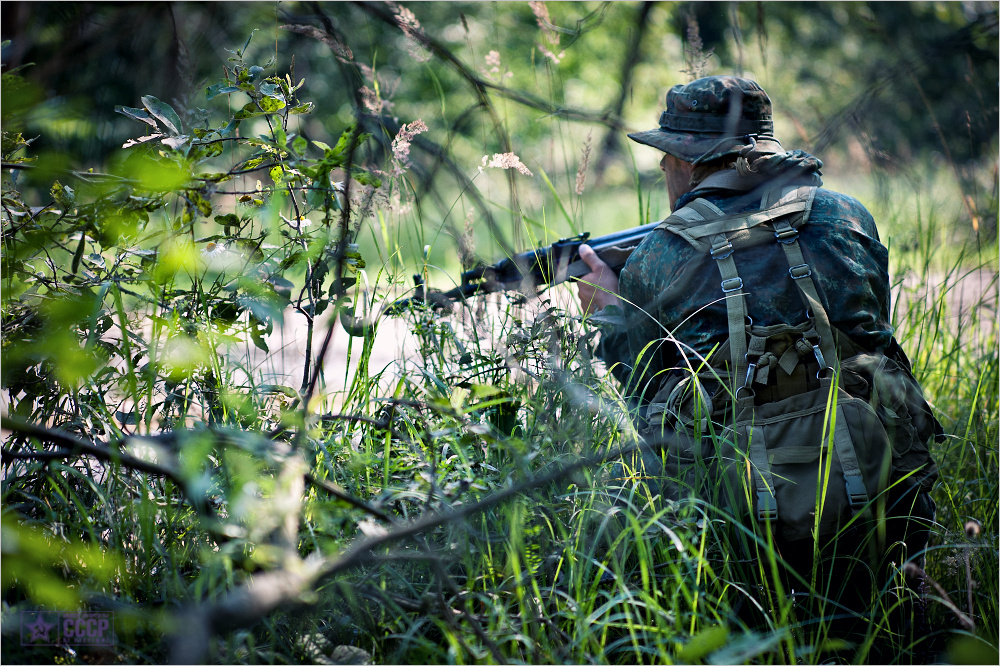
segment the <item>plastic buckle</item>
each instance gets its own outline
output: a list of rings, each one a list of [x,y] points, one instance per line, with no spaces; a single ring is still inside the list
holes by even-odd
[[[798,234],[798,231],[794,228],[789,226],[789,227],[780,230],[776,230],[774,234],[778,242],[784,244],[790,244],[796,242]]]
[[[816,378],[822,381],[824,372],[829,371],[831,378],[835,372],[834,368],[826,364],[825,358],[822,353],[818,345],[813,345],[812,348],[815,357],[819,366],[819,369],[816,374]]]
[[[868,495],[861,476],[857,475],[845,475],[845,482],[848,498],[852,509],[856,511],[868,503]]]
[[[743,280],[739,277],[727,279],[721,282],[721,288],[724,293],[729,293],[741,290],[743,287]]]
[[[758,521],[764,522],[768,522],[776,520],[778,515],[776,501],[773,495],[765,491],[757,491],[758,508],[757,515]]]
[[[791,278],[796,280],[812,276],[811,267],[807,264],[802,264],[789,268],[789,274]]]
[[[818,345],[813,345],[812,348],[813,352],[818,364],[821,369],[825,369],[828,367],[825,361],[825,358],[822,353]]]
[[[712,258],[718,260],[722,260],[727,258],[732,255],[734,249],[731,243],[727,240],[724,246],[713,246],[710,251]]]
[[[755,372],[757,367],[757,363],[751,362],[748,366],[748,370],[743,387],[751,390],[751,386],[754,380]]]

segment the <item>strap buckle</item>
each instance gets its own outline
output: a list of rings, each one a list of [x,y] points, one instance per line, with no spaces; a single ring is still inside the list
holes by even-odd
[[[730,241],[727,239],[724,245],[713,245],[710,251],[711,258],[718,260],[722,260],[727,258],[733,254],[734,249]]]
[[[776,499],[768,491],[757,491],[758,506],[757,517],[759,522],[770,522],[776,520],[778,515]],[[867,497],[864,498],[867,502]]]
[[[729,293],[741,290],[743,287],[743,280],[739,277],[727,279],[721,282],[721,288],[724,293]]]
[[[798,231],[789,225],[788,227],[777,230],[774,233],[778,243],[787,244],[791,244],[797,241]]]
[[[852,510],[857,511],[868,503],[868,495],[861,476],[859,475],[845,475],[845,482],[847,494]]]
[[[792,279],[796,280],[812,276],[811,267],[807,264],[801,264],[789,268],[789,274]]]
[[[816,378],[822,381],[823,379],[822,374],[827,371],[830,371],[831,375],[835,373],[835,369],[827,364],[824,356],[819,346],[817,345],[812,345],[813,352],[818,364],[819,368],[818,372],[816,374]]]

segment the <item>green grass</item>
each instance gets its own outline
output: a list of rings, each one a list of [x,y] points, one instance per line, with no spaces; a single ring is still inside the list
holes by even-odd
[[[373,338],[354,339],[351,350],[361,361],[342,393],[316,406],[334,411],[291,440],[312,474],[392,518],[392,525],[311,485],[300,491],[301,515],[294,534],[298,555],[335,559],[352,544],[412,521],[465,507],[519,484],[522,491],[456,521],[445,521],[405,539],[378,547],[346,570],[322,577],[257,623],[222,632],[205,645],[207,660],[240,663],[285,663],[330,658],[337,646],[355,646],[380,663],[509,662],[808,663],[891,659],[899,664],[933,657],[946,649],[956,659],[995,654],[997,639],[998,382],[995,256],[970,244],[949,267],[935,252],[935,217],[916,221],[925,239],[915,251],[894,253],[895,323],[918,376],[949,437],[933,450],[942,474],[934,493],[939,512],[924,570],[949,597],[931,588],[923,598],[931,633],[917,638],[894,636],[884,618],[898,602],[894,589],[882,589],[872,601],[873,621],[860,640],[846,646],[826,622],[813,620],[786,587],[785,567],[762,536],[735,529],[708,505],[659,503],[641,483],[626,481],[621,489],[630,502],[612,504],[599,462],[536,485],[523,482],[631,442],[618,386],[590,356],[594,333],[550,300],[522,309],[494,296],[495,305],[472,319],[413,311],[407,320],[422,350],[411,373],[385,386],[366,369]],[[287,495],[281,481],[290,454],[252,437],[186,438],[181,449],[193,476],[209,484],[218,519],[201,517],[174,484],[82,459],[45,465],[22,461],[5,465],[4,567],[27,554],[8,544],[9,535],[40,536],[64,549],[50,553],[34,577],[24,574],[4,610],[5,654],[9,659],[83,659],[56,648],[21,652],[7,633],[19,610],[48,605],[114,609],[119,623],[117,658],[126,661],[161,661],[187,638],[171,633],[171,617],[184,604],[212,604],[266,571],[289,567],[278,537]],[[282,400],[239,388],[261,384],[236,350],[218,359],[220,378],[258,414],[278,416]],[[989,275],[980,294],[959,304],[953,296],[967,273],[978,266]],[[92,564],[76,567],[68,548],[85,548]],[[208,409],[195,398],[188,411],[196,423]],[[951,603],[974,621],[975,632],[961,626]],[[738,559],[739,544],[759,551],[757,559]],[[972,518],[981,524],[975,535],[965,529]],[[841,581],[816,580],[817,591]],[[266,417],[251,431],[277,424]],[[208,459],[211,478],[199,471]],[[126,299],[131,317],[141,312]]]

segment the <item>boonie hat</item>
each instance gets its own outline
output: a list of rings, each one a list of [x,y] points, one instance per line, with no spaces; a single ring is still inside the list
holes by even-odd
[[[727,155],[739,152],[752,142],[746,136],[752,134],[757,142],[754,153],[775,153],[784,151],[773,135],[772,106],[767,94],[755,81],[731,76],[710,76],[672,87],[666,97],[666,109],[661,114],[658,129],[628,134],[629,138],[663,151],[687,162],[705,163]]]

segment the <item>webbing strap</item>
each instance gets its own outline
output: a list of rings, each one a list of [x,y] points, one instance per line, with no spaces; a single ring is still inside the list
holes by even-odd
[[[701,215],[703,219],[722,217],[726,215],[721,209],[705,199],[699,198],[690,202],[685,208],[695,210]]]
[[[721,233],[750,229],[770,221],[778,217],[782,217],[796,213],[803,212],[807,206],[807,201],[794,201],[768,210],[763,210],[748,214],[737,216],[727,217],[687,229],[687,233],[693,238],[698,239]]]
[[[730,346],[730,371],[735,378],[745,369],[741,367],[747,353],[745,327],[746,319],[746,308],[743,289],[743,284],[732,256],[734,250],[725,233],[716,233],[711,239],[709,250],[711,257],[716,260],[722,280],[720,285],[726,301]],[[691,234],[693,230],[697,230],[706,219],[717,219],[725,216],[724,211],[705,199],[696,199],[675,212],[658,227],[677,233],[696,246],[701,244]]]
[[[783,370],[786,375],[791,375],[797,365],[800,361],[801,356],[798,351],[795,345],[789,346],[778,360],[778,366]]]
[[[747,315],[743,289],[743,282],[739,275],[733,256],[733,248],[724,232],[715,234],[711,239],[710,255],[716,260],[722,279],[720,285],[726,300],[730,347],[730,371],[733,377],[738,377],[744,372],[747,349],[745,328]],[[723,218],[726,214],[718,207],[703,199],[696,199],[685,207],[699,214],[703,220]],[[688,230],[688,233],[697,233],[699,237],[705,237],[700,232],[701,227]]]
[[[722,278],[721,286],[726,300],[731,362],[730,371],[734,378],[741,376],[747,352],[746,331],[746,308],[742,280],[739,276],[731,250],[726,254],[716,258]]]
[[[847,493],[852,511],[856,513],[864,508],[868,503],[869,499],[858,460],[842,405],[838,404],[835,417],[836,421],[833,442],[844,475]]]
[[[805,304],[815,323],[820,339],[819,347],[824,363],[820,362],[820,372],[824,370],[824,365],[831,368],[839,375],[839,363],[837,355],[833,330],[812,276],[812,270],[806,262],[798,241],[798,233],[786,221],[779,221],[774,224],[775,234],[785,254],[789,267],[789,274],[796,284]]]
[[[751,334],[751,336],[746,358],[747,362],[747,366],[746,375],[744,381],[744,388],[749,389],[752,393],[752,386],[756,376],[756,372],[762,356],[765,352],[768,338]]]
[[[708,251],[707,243],[691,235],[691,229],[696,228],[705,221],[705,216],[692,203],[675,211],[655,228],[665,230],[682,237],[699,251],[704,252]],[[708,211],[709,215],[714,218],[722,214],[698,206],[699,209]],[[718,209],[708,202],[701,200],[696,200],[714,208]]]
[[[757,516],[759,521],[767,521],[776,520],[778,513],[778,508],[776,498],[774,494],[774,484],[767,456],[766,442],[762,428],[754,428],[751,424],[747,424],[745,433],[749,443],[748,454],[752,465],[751,473],[754,478],[754,485],[757,498]]]

